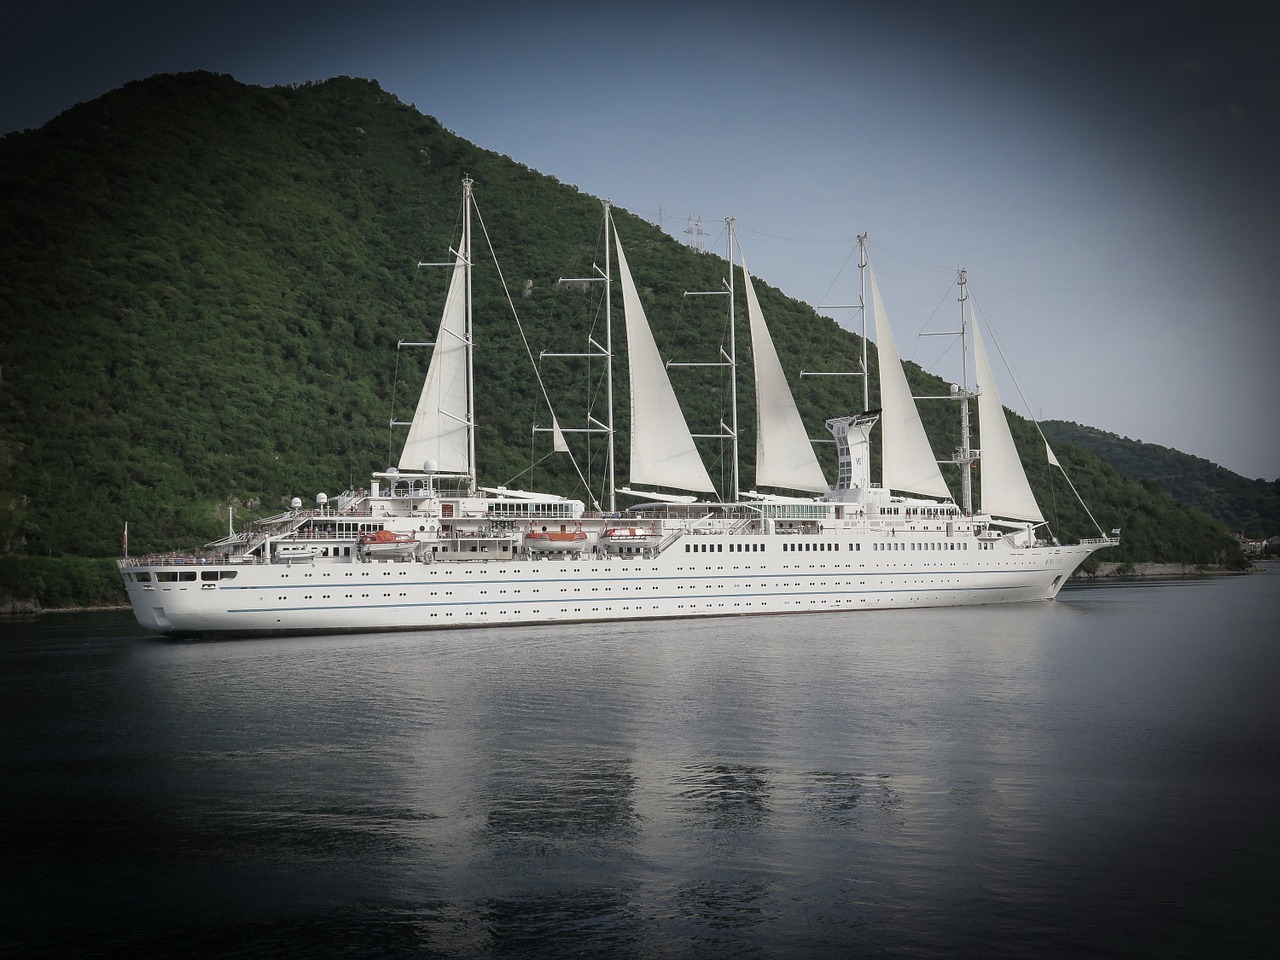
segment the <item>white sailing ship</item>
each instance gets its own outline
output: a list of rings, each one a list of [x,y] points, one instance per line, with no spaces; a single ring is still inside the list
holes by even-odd
[[[472,183],[465,179],[463,231],[428,372],[398,464],[374,474],[369,488],[317,499],[312,509],[294,498],[291,509],[186,556],[124,557],[119,565],[136,617],[143,627],[168,635],[267,635],[860,610],[1051,600],[1090,553],[1119,541],[1104,535],[1067,545],[1050,537],[1017,455],[976,324],[967,316],[961,275],[962,322],[972,336],[982,450],[968,446],[968,383],[952,389],[962,411],[962,444],[950,463],[959,463],[964,496],[955,503],[923,430],[863,247],[864,278],[870,276],[879,358],[881,410],[868,411],[864,362],[864,412],[827,421],[839,455],[836,483],[827,483],[797,410],[745,266],[742,271],[756,381],[756,484],[789,493],[739,491],[735,459],[732,496],[719,497],[700,457],[650,330],[607,203],[605,207],[606,265],[599,278],[609,289],[614,281],[610,234],[622,293],[630,379],[630,485],[614,489],[611,318],[602,354],[610,361],[608,420],[583,428],[608,435],[608,503],[602,510],[559,495],[477,486],[472,360],[471,273]],[[883,425],[882,482],[871,479],[870,437],[877,420]],[[981,469],[981,506],[971,504],[971,466]],[[567,451],[565,432],[552,416],[555,449]],[[619,513],[619,493],[643,501]],[[640,486],[682,490],[683,494],[635,489]],[[735,271],[730,220],[730,278]],[[736,446],[736,415],[728,435]]]

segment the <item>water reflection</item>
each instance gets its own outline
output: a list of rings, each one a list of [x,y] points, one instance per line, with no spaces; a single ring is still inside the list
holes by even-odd
[[[868,827],[869,817],[896,812],[902,803],[902,797],[895,788],[891,776],[887,774],[864,775],[823,771],[810,774],[802,785],[802,795],[806,807],[824,823],[836,827]]]
[[[1072,592],[1058,605],[962,610],[661,624],[173,645],[75,621],[50,637],[46,624],[0,646],[0,736],[4,737],[0,894],[14,919],[0,930],[0,953],[70,955],[106,942],[140,955],[349,956],[1102,956],[1223,945],[1242,956],[1273,914],[1277,841],[1271,804],[1280,771],[1275,602],[1244,583],[1214,588]]]
[[[484,954],[500,957],[558,957],[581,956],[619,958],[652,956],[644,947],[644,924],[627,893],[610,888],[572,888],[564,890],[518,897],[495,897],[483,904]]]
[[[489,795],[479,800],[486,817],[483,841],[507,852],[546,853],[549,844],[564,846],[626,843],[634,838],[638,826],[634,798],[636,782],[629,759],[548,759],[520,756],[494,759],[489,785]]]
[[[769,802],[772,790],[767,769],[748,765],[719,763],[686,767],[676,777],[673,784],[677,796],[699,821],[712,829],[735,831],[757,829],[762,826],[770,812]]]
[[[681,917],[712,930],[739,930],[752,927],[770,920],[778,907],[772,900],[774,885],[769,881],[759,877],[736,877],[701,879],[679,890],[677,900]]]

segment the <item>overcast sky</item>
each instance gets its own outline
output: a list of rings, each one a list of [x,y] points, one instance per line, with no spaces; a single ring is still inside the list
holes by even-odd
[[[954,380],[934,333],[955,327],[954,273],[967,267],[978,310],[1010,363],[1029,408],[1009,380],[1001,393],[1007,406],[1039,418],[1072,420],[1203,456],[1250,477],[1280,478],[1280,430],[1273,421],[1280,354],[1280,72],[1275,57],[1280,15],[1232,0],[1053,4],[1001,2],[827,2],[465,3],[71,3],[48,0],[7,14],[0,53],[0,132],[37,127],[72,105],[154,73],[204,69],[265,86],[345,75],[370,78],[464,138],[615,203],[685,239],[690,218],[700,218],[707,246],[723,253],[724,218],[733,216],[752,273],[813,306],[849,302],[855,291],[855,235],[864,232],[902,354]],[[849,311],[822,310],[848,324]]]

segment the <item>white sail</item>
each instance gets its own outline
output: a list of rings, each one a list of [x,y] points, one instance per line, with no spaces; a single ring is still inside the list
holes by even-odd
[[[553,450],[557,453],[569,453],[570,449],[564,436],[557,419],[553,416],[552,424],[553,442]]]
[[[979,388],[978,407],[981,456],[981,489],[982,509],[990,515],[1020,520],[1043,522],[1044,518],[1035,500],[1013,441],[978,326],[975,320],[972,324],[976,374]]]
[[[882,454],[882,485],[888,489],[947,500],[951,497],[927,438],[908,384],[896,346],[892,336],[874,274],[868,267],[870,273],[877,342],[883,429]]]
[[[622,288],[630,374],[630,477],[632,483],[656,485],[701,492],[716,492],[700,458],[660,357],[625,257],[620,238],[614,233]]]
[[[467,366],[465,264],[463,253],[458,253],[447,295],[440,328],[425,381],[399,462],[400,469],[421,471],[427,461],[432,461],[436,470],[446,473],[470,474]]]
[[[760,485],[824,493],[829,489],[797,409],[762,313],[749,273],[744,263],[743,268],[756,381],[757,435],[756,482]]]

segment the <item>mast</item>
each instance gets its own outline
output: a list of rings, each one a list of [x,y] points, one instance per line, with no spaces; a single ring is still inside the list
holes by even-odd
[[[866,294],[866,269],[868,264],[866,247],[868,235],[864,233],[858,236],[859,253],[859,278],[860,282],[859,307],[861,318],[861,366],[863,386],[863,404],[862,408],[864,412],[870,410],[869,390]]]
[[[451,260],[440,263],[419,262],[418,267],[450,267],[450,279],[441,314],[439,333],[434,344],[400,341],[398,347],[434,347],[412,420],[405,424],[393,420],[391,426],[408,425],[409,429],[396,470],[424,471],[468,480],[469,493],[476,490],[477,474],[475,424],[471,249],[472,179],[464,177],[463,234],[457,249],[450,248]]]
[[[564,433],[603,433],[607,435],[606,463],[607,509],[610,513],[616,512],[616,437],[614,411],[614,391],[612,305],[612,262],[611,235],[617,237],[611,214],[612,201],[602,200],[605,268],[601,269],[597,263],[592,264],[592,276],[571,278],[561,277],[557,285],[565,283],[575,285],[598,282],[605,283],[604,309],[605,313],[605,345],[600,345],[593,334],[588,336],[589,351],[585,352],[565,353],[542,351],[541,357],[577,358],[589,360],[604,356],[606,372],[606,418],[603,422],[588,410],[586,427],[575,429],[558,428]]]
[[[463,180],[464,199],[463,240],[462,245],[465,269],[465,314],[464,335],[466,355],[467,404],[466,419],[468,438],[468,473],[469,495],[475,495],[477,485],[474,387],[474,358],[471,235],[471,218],[473,202],[472,188],[474,181],[465,174]]]
[[[978,459],[979,453],[971,448],[970,418],[968,401],[971,395],[968,382],[968,343],[967,328],[968,312],[967,271],[962,267],[958,273],[960,316],[960,337],[962,360],[961,384],[957,396],[961,405],[961,434],[960,445],[955,454],[955,462],[961,467],[962,493],[962,506],[966,517],[973,514],[972,492],[972,466]]]
[[[741,501],[737,385],[735,309],[734,250],[735,242],[734,217],[727,217],[725,221],[728,242],[727,259],[728,277],[721,283],[724,289],[715,291],[685,291],[684,296],[716,296],[723,295],[728,297],[729,343],[728,353],[722,343],[719,352],[721,360],[705,362],[683,362],[669,361],[666,367],[728,367],[730,371],[731,411],[729,426],[720,420],[720,434],[693,434],[695,438],[718,439],[730,438],[732,442],[732,468],[731,479],[732,493],[731,502]]]
[[[858,234],[859,264],[859,295],[856,303],[846,304],[820,304],[818,309],[853,309],[859,312],[861,319],[861,364],[860,371],[848,371],[836,373],[822,373],[814,371],[801,371],[801,377],[812,376],[844,376],[861,377],[863,382],[863,399],[862,410],[866,412],[870,410],[867,323],[867,283],[866,278],[868,265],[867,248],[868,233]]]
[[[728,255],[727,259],[728,273],[729,316],[730,334],[729,338],[730,348],[731,424],[732,446],[732,479],[733,501],[738,503],[741,499],[739,468],[739,432],[738,411],[735,313],[734,252],[734,218],[729,216],[726,220],[728,240]]]
[[[606,430],[608,441],[607,451],[608,491],[608,509],[611,514],[616,512],[616,462],[614,406],[613,355],[611,297],[612,253],[610,248],[611,200],[606,199],[603,204],[604,208],[604,240],[606,265],[604,271],[605,299],[606,341],[605,349],[607,374],[606,379],[607,418]]]

